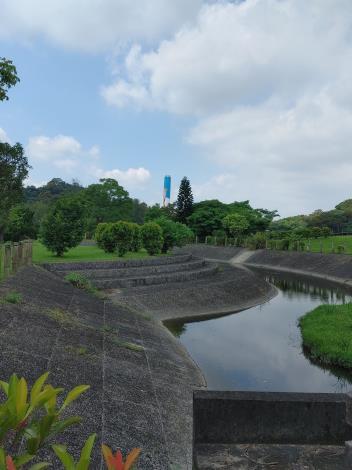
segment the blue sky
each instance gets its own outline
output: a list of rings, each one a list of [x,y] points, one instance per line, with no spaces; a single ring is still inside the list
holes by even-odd
[[[241,2],[222,0],[146,0],[138,2],[118,0],[0,0],[0,56],[13,59],[22,82],[9,92],[10,100],[0,104],[0,139],[23,143],[32,167],[29,182],[37,185],[56,177],[88,184],[102,177],[115,177],[132,195],[150,203],[161,202],[164,174],[172,175],[174,198],[181,178],[186,175],[190,178],[196,200],[217,198],[227,202],[249,199],[254,206],[278,209],[281,215],[307,213],[319,208],[328,209],[350,196],[352,104],[352,3],[348,0],[310,0],[248,0]]]

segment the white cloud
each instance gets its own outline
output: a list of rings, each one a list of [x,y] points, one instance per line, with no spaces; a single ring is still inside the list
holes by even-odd
[[[7,134],[4,129],[0,128],[0,142],[6,143],[10,143],[10,140]]]
[[[203,6],[196,22],[185,26],[171,39],[162,41],[156,49],[146,52],[134,45],[126,57],[123,72],[112,85],[104,88],[103,95],[108,103],[119,107],[131,105],[162,110],[170,113],[193,116],[197,122],[188,134],[188,142],[202,150],[205,156],[218,166],[218,178],[230,174],[236,175],[235,183],[217,184],[216,177],[200,186],[199,191],[206,196],[212,186],[214,197],[230,199],[250,199],[260,206],[279,207],[283,213],[312,210],[317,207],[328,208],[350,194],[344,183],[346,172],[351,170],[352,82],[352,3],[348,0],[247,0],[241,3],[220,2]]]
[[[100,178],[109,178],[116,179],[119,183],[128,187],[133,187],[141,185],[145,183],[150,180],[151,176],[150,171],[142,167],[137,168],[129,168],[126,170],[115,169],[109,170],[103,170],[99,168],[93,168],[91,172]]]
[[[62,135],[58,135],[52,138],[45,136],[36,136],[30,138],[27,147],[27,152],[32,159],[44,161],[59,159],[69,156],[80,156],[83,152],[81,144],[74,137]]]
[[[141,0],[137,1],[119,0],[1,0],[0,31],[0,37],[27,40],[43,37],[60,46],[91,52],[107,49],[112,47],[121,42],[133,40],[144,40],[151,41],[162,36],[173,32],[189,19],[195,16],[203,0]]]

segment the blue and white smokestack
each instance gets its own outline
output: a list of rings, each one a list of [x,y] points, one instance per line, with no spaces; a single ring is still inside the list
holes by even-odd
[[[167,175],[164,177],[164,181],[163,200],[163,207],[167,207],[169,205],[171,196],[171,176]]]

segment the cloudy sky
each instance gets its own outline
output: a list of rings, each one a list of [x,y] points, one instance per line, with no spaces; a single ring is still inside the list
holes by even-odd
[[[254,206],[278,209],[281,215],[307,213],[317,208],[328,209],[352,195],[352,0],[247,0],[243,1],[209,0],[40,0],[0,0],[0,55],[12,59],[17,67],[21,81],[10,93],[10,100],[0,104],[0,140],[23,143],[33,169],[30,174],[30,183],[38,185],[56,176],[68,180],[75,178],[85,185],[103,177],[114,177],[134,195],[148,202],[161,202],[163,175],[172,175],[175,197],[180,179],[186,174],[190,179],[197,199],[217,198],[228,202],[249,199]]]

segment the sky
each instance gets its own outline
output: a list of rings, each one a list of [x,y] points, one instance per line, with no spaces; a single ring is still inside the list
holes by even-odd
[[[114,177],[134,196],[149,203],[162,202],[163,175],[171,174],[174,200],[182,176],[189,176],[196,201],[216,198],[226,202],[249,200],[254,207],[277,209],[282,216],[286,216],[333,208],[337,203],[352,196],[352,1],[345,0],[139,0],[0,0],[0,56],[14,60],[21,82],[9,92],[9,101],[0,103],[0,141],[21,142],[32,167],[27,184],[41,185],[56,176],[70,182],[73,178],[86,185],[105,177]]]

